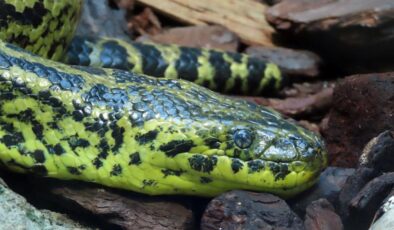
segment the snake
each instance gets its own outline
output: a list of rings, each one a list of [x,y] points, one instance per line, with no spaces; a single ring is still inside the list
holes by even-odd
[[[72,37],[80,14],[82,0],[0,0],[0,166],[11,171],[67,180],[79,180],[151,195],[187,195],[213,197],[226,191],[237,189],[266,192],[285,197],[291,197],[305,190],[314,184],[327,163],[327,154],[324,143],[320,137],[283,117],[276,111],[250,102],[221,94],[203,86],[209,84],[214,88],[218,87],[216,77],[231,72],[223,89],[230,90],[239,80],[245,90],[249,89],[252,70],[259,73],[257,91],[277,88],[282,80],[275,64],[255,64],[248,56],[210,50],[149,44],[130,44],[109,38],[99,39]],[[155,71],[165,76],[148,76]],[[70,59],[75,65],[59,62]],[[81,61],[88,65],[96,63],[100,66],[82,66]],[[223,63],[224,69],[213,63]],[[126,63],[127,68],[115,68]],[[191,64],[181,64],[191,59]]]

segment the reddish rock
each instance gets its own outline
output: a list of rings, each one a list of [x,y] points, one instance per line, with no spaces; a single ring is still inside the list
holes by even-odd
[[[313,202],[308,206],[306,210],[305,225],[305,230],[341,230],[344,228],[340,217],[336,214],[333,206],[325,199],[320,199]]]
[[[394,130],[394,73],[379,74],[357,75],[348,77],[338,83],[334,91],[332,105],[326,130],[323,130],[328,149],[330,161],[332,165],[347,167],[355,167],[358,163],[358,159],[361,154],[363,148],[368,141],[382,132],[386,130]]]
[[[223,194],[213,199],[209,204],[203,215],[201,223],[201,230],[234,229],[280,229],[284,230],[289,229],[295,230],[300,229],[304,229],[301,219],[291,211],[285,201],[273,195],[265,193],[255,193],[243,191],[232,191]]]

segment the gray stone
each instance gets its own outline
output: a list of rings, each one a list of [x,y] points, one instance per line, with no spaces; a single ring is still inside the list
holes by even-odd
[[[77,29],[76,34],[82,36],[105,37],[117,38],[122,39],[127,41],[131,41],[127,35],[127,31],[125,19],[125,11],[123,10],[112,9],[107,3],[109,1],[103,0],[85,0],[78,28]]]
[[[0,218],[1,222],[0,226],[0,230],[12,229],[17,230],[21,229],[36,230],[47,230],[57,229],[61,230],[72,229],[89,229],[69,219],[64,215],[49,211],[45,210],[39,210],[34,207],[30,204],[21,196],[17,194],[12,191],[6,186],[4,182],[0,181]]]

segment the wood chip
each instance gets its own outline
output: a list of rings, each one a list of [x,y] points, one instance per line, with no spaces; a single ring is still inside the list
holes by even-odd
[[[138,38],[137,41],[141,41],[144,42],[149,41],[157,43],[166,44],[175,44],[183,46],[200,48],[217,49],[225,51],[229,51],[236,52],[239,44],[239,41],[236,35],[229,31],[225,28],[221,26],[213,26],[204,25],[200,26],[195,26],[172,28],[153,36],[143,36]]]
[[[147,35],[145,34],[154,35],[160,33],[162,29],[160,21],[151,9],[147,7],[141,13],[137,15],[132,17],[128,24],[128,30],[132,32],[136,32],[141,35]]]
[[[284,99],[277,99],[273,98],[269,99],[258,97],[241,97],[247,100],[266,106],[270,107],[278,111],[287,116],[295,118],[305,117],[305,116],[318,113],[319,112],[326,111],[330,108],[332,95],[333,93],[333,88],[326,88],[319,92],[318,93],[302,97],[292,97]]]
[[[241,1],[235,0],[229,0],[225,1],[221,0],[204,0],[194,1],[172,0],[136,0],[136,2],[144,4],[168,15],[182,22],[193,25],[199,25],[216,24],[224,26],[239,36],[245,43],[267,46],[273,46],[271,38],[274,31],[272,27],[267,22],[264,15],[267,7],[266,5],[257,0],[245,0]]]

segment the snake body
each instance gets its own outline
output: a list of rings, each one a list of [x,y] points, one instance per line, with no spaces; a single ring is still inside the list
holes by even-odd
[[[29,0],[21,1],[1,0],[0,9],[9,8],[0,14],[0,33],[3,39],[0,43],[0,163],[4,167],[17,172],[32,173],[54,178],[82,180],[153,195],[162,194],[183,194],[205,196],[213,196],[232,189],[242,189],[270,192],[284,196],[291,196],[312,186],[326,162],[326,154],[322,141],[314,134],[282,118],[277,112],[245,101],[231,99],[190,82],[176,79],[155,78],[122,70],[75,66],[71,66],[43,58],[48,57],[59,60],[74,29],[67,24],[59,33],[59,24],[77,20],[80,1]],[[15,43],[39,55],[32,54],[7,42]],[[58,38],[62,32],[66,37]]]
[[[66,55],[65,60],[67,64],[100,67],[122,69],[157,77],[164,77],[170,79],[184,79],[222,93],[228,93],[262,95],[269,95],[274,93],[280,89],[284,84],[284,80],[277,66],[272,63],[265,63],[261,61],[243,54],[185,47],[181,47],[174,45],[164,45],[137,43],[128,43],[117,39],[101,38],[89,38],[76,36],[72,41]]]

